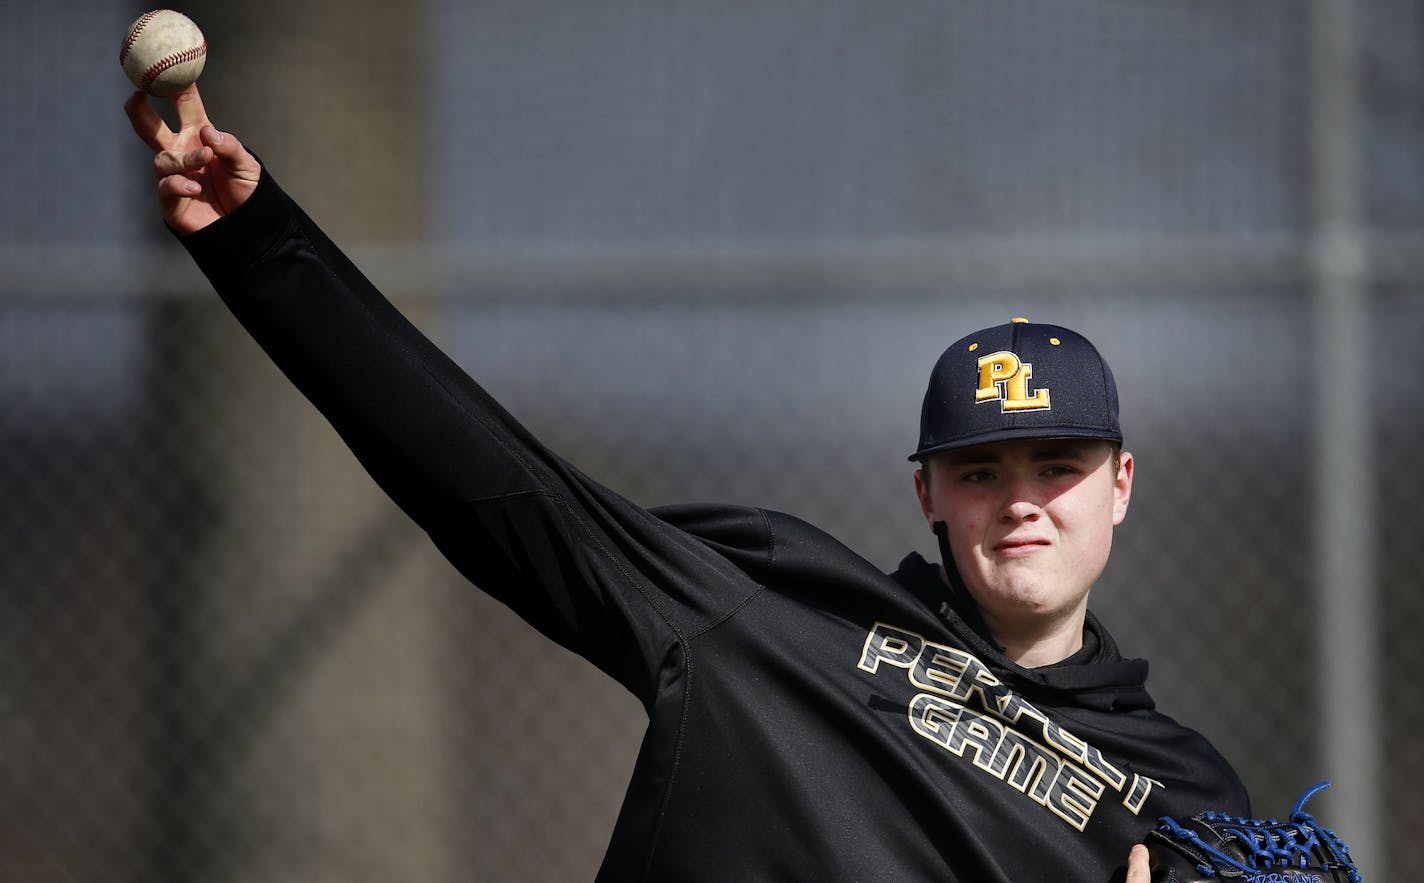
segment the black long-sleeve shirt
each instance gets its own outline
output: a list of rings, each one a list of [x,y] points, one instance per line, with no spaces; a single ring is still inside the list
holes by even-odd
[[[1163,814],[1183,816],[1210,808],[1247,816],[1247,797],[1236,775],[1204,738],[1156,711],[1145,687],[1146,663],[1122,658],[1107,631],[1090,614],[1081,652],[1057,665],[1029,670],[1011,662],[943,603],[946,590],[937,568],[914,554],[888,576],[829,536],[789,515],[748,507],[705,505],[644,509],[596,482],[546,448],[394,308],[265,172],[256,191],[238,211],[182,241],[231,310],[292,382],[321,410],[377,482],[462,573],[554,641],[588,659],[640,698],[650,722],[599,880],[1106,881],[1121,873],[1127,852]],[[579,711],[552,711],[549,726]]]

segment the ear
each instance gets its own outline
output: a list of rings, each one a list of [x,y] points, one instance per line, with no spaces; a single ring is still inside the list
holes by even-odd
[[[915,488],[922,512],[928,522],[933,523],[935,519],[933,502],[930,492],[930,485],[926,478],[926,472],[929,468],[928,462],[924,462],[914,473],[914,480]]]
[[[1120,525],[1125,518],[1130,501],[1135,463],[1133,455],[1126,451],[1121,452],[1118,473],[1114,482],[1113,525]]]

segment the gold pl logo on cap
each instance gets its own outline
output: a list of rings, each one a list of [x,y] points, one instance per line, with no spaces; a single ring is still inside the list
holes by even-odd
[[[1013,352],[1001,351],[980,357],[977,362],[979,382],[975,397],[976,404],[994,401],[1001,401],[1001,411],[1005,413],[1030,410],[1051,410],[1050,393],[1047,388],[1037,389],[1030,393],[1028,387],[1032,374],[1032,364],[1023,362]]]

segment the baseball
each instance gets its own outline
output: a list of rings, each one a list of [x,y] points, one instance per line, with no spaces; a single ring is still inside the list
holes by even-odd
[[[203,69],[207,50],[206,40],[197,25],[185,15],[169,9],[157,9],[140,16],[128,29],[120,54],[120,62],[126,74],[136,86],[154,96],[163,97],[175,95],[197,80]]]

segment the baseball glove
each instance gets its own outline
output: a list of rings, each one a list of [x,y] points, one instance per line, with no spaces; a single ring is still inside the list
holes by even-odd
[[[1166,816],[1159,820],[1159,826],[1144,839],[1149,849],[1153,883],[1192,883],[1211,880],[1238,880],[1251,883],[1357,883],[1362,879],[1343,841],[1302,809],[1309,797],[1330,786],[1323,781],[1307,790],[1297,801],[1288,822],[1282,823],[1274,819],[1245,819],[1207,811],[1181,822]]]

